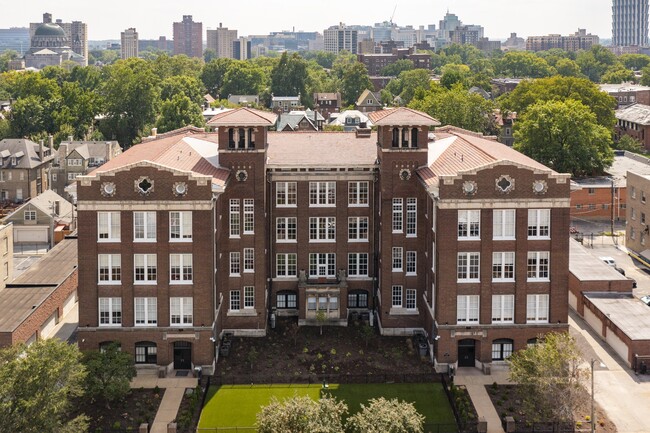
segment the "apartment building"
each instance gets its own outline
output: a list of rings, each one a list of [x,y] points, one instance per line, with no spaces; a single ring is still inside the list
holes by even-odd
[[[121,33],[121,58],[125,59],[133,57],[138,57],[139,52],[138,33],[135,28],[129,28],[122,32]]]
[[[173,55],[184,54],[190,57],[195,57],[202,58],[203,54],[202,26],[202,22],[194,22],[191,15],[184,15],[182,21],[173,23],[173,42],[174,46]]]
[[[237,30],[231,30],[224,26],[220,23],[218,28],[214,29],[207,29],[207,49],[214,51],[217,58],[236,58],[233,48],[233,43],[238,40],[237,34]],[[238,57],[241,53],[237,53]],[[248,57],[244,57],[245,60]]]

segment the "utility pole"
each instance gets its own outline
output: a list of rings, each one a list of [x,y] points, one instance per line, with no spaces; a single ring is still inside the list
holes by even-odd
[[[594,365],[596,361],[595,359],[591,359],[590,363],[591,367],[591,420],[590,418],[591,424],[591,433],[595,433],[595,422],[596,424],[594,405]]]
[[[615,214],[614,210],[615,198],[615,181],[613,176],[611,179],[611,233],[614,245],[617,246],[617,240],[614,231],[614,222]]]

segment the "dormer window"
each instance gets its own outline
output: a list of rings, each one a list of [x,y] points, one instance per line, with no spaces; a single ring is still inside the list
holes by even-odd
[[[15,156],[12,156],[11,159],[11,164],[12,166],[16,166],[17,165],[17,161]]]

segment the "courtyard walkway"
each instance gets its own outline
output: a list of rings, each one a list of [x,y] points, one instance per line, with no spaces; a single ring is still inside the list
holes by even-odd
[[[499,371],[492,371],[492,374],[488,375],[483,374],[478,368],[462,367],[457,370],[454,380],[455,384],[465,386],[476,409],[479,417],[484,417],[487,422],[487,433],[504,433],[500,419],[490,399],[485,386],[497,382],[497,384],[509,384],[507,370]]]

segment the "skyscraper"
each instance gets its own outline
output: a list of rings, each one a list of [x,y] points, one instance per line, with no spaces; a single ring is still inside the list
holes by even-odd
[[[223,27],[221,22],[217,29],[207,29],[207,49],[213,50],[215,53],[217,58],[235,58],[233,51],[233,42],[237,40],[237,30],[230,30],[226,27]]]
[[[613,0],[612,13],[612,45],[617,46],[647,46],[648,40],[649,0]]]
[[[138,34],[135,28],[130,28],[121,33],[121,58],[125,59],[133,57],[138,57]]]
[[[174,55],[179,54],[184,54],[190,57],[202,57],[203,53],[202,38],[202,23],[198,22],[194,22],[191,15],[184,15],[182,22],[174,22],[173,25],[174,51]]]
[[[337,26],[333,26],[328,29],[324,30],[324,47],[325,51],[332,52],[337,54],[344,50],[348,51],[353,54],[357,54],[358,50],[357,45],[358,31],[347,27],[344,23],[341,23]]]

